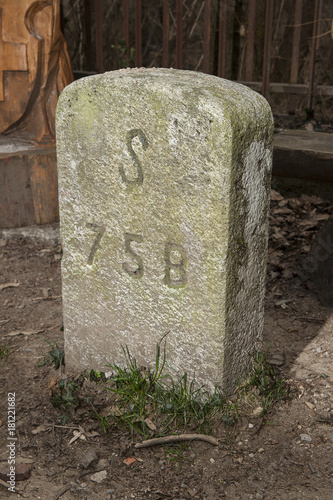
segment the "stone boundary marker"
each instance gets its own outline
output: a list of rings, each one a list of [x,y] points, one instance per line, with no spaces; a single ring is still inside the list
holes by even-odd
[[[212,76],[195,72],[164,69],[128,69],[85,78],[68,85],[61,95],[57,109],[57,143],[61,239],[64,253],[62,267],[66,365],[69,372],[90,368],[104,370],[106,362],[125,364],[121,344],[144,366],[154,366],[156,345],[167,331],[166,344],[168,362],[180,375],[185,372],[212,391],[216,383],[228,391],[234,388],[249,360],[249,354],[259,345],[262,333],[273,128],[273,121],[269,105],[263,97],[243,86]]]

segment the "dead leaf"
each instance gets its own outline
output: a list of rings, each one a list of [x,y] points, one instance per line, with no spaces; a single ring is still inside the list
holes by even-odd
[[[151,419],[147,418],[144,421],[149,429],[153,431],[157,431],[155,430],[157,429],[155,424],[153,423]]]
[[[313,217],[318,221],[326,220],[330,218],[330,215],[328,214],[317,214]]]
[[[36,334],[44,332],[45,329],[41,329],[43,330],[34,331],[32,330],[28,330],[26,331],[20,330],[8,333],[9,334],[3,335],[6,337],[11,337],[21,335],[25,335],[30,336],[28,335]]]
[[[13,287],[17,287],[21,284],[20,283],[12,282],[14,283],[8,282],[10,283],[1,284],[0,287],[0,291],[7,288]]]
[[[96,437],[101,435],[96,431],[87,432],[89,431],[85,432],[85,435],[87,438],[92,437]]]
[[[284,269],[282,272],[282,277],[286,279],[291,279],[293,277],[294,273],[289,269]]]
[[[126,459],[122,462],[125,463],[126,465],[130,465],[136,461],[136,459],[134,457],[130,457]]]
[[[79,430],[75,430],[73,431],[74,437],[70,440],[71,441],[67,444],[70,445],[78,439],[80,438],[81,439],[86,440],[86,437],[84,436],[85,432],[83,428],[80,426],[79,425]],[[83,438],[81,437],[82,435],[83,437]]]
[[[317,205],[315,204],[320,204],[324,203],[324,200],[321,198],[317,196],[313,195],[310,196],[303,193],[302,194],[300,198],[302,201],[311,203]]]
[[[285,207],[281,207],[283,208],[278,208],[273,210],[274,215],[279,214],[289,214],[293,213],[293,210],[289,209],[291,208]]]
[[[40,432],[44,432],[50,430],[52,428],[52,424],[42,424],[37,427],[37,428],[32,430],[32,434],[39,434]]]
[[[308,228],[314,227],[318,225],[318,220],[310,219],[312,220],[307,219],[300,222],[299,223],[300,226]]]
[[[47,387],[48,391],[50,396],[52,396],[53,392],[58,388],[59,379],[58,378],[54,376],[55,377],[50,377]]]
[[[285,305],[289,303],[293,301],[291,299],[287,300],[288,299],[283,299],[281,300],[277,301],[273,304],[277,307],[281,306],[280,307],[284,308],[288,307]]]
[[[274,201],[279,201],[284,199],[283,196],[279,195],[281,194],[279,193],[273,189],[271,189],[271,200]]]

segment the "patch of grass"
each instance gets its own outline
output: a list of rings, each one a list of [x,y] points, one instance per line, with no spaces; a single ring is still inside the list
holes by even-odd
[[[11,352],[11,346],[6,346],[1,343],[0,346],[0,361],[3,361],[3,367],[7,361],[9,356]]]
[[[189,462],[191,462],[191,460],[183,456],[186,451],[188,451],[189,447],[190,446],[188,442],[182,442],[173,446],[167,445],[169,446],[164,446],[164,450],[166,457],[170,459],[171,462],[179,462],[184,460],[184,458]]]
[[[246,377],[240,386],[239,392],[241,396],[246,397],[260,405],[263,409],[261,416],[264,416],[271,408],[275,403],[289,396],[290,392],[290,388],[284,379],[277,374],[274,367],[267,361],[267,358],[270,347],[263,353],[258,352],[260,351],[255,351],[251,357],[251,366]]]
[[[145,438],[155,435],[157,437],[177,432],[192,431],[199,433],[210,432],[213,415],[226,405],[226,399],[218,388],[213,395],[197,387],[195,381],[190,381],[186,373],[182,377],[175,378],[168,374],[163,374],[166,363],[165,347],[161,352],[161,341],[156,347],[155,369],[148,369],[138,366],[136,362],[127,349],[123,348],[126,364],[125,368],[109,364],[115,374],[112,380],[112,387],[104,387],[110,392],[113,405],[116,409],[110,417],[110,421],[117,426],[129,430],[133,436],[137,434]]]
[[[212,395],[196,385],[195,381],[189,379],[186,373],[179,377],[164,373],[166,362],[165,346],[161,349],[161,341],[156,347],[155,365],[153,369],[149,369],[139,366],[128,350],[123,347],[126,364],[124,368],[117,365],[107,364],[115,374],[111,380],[111,387],[104,387],[111,393],[112,413],[106,417],[97,416],[100,420],[105,432],[113,425],[131,432],[132,437],[137,436],[147,438],[153,435],[157,437],[182,432],[211,433],[212,427],[217,417],[226,425],[234,425],[239,418],[240,414],[246,415],[250,406],[256,405],[262,407],[261,418],[269,411],[274,403],[283,399],[289,395],[289,388],[285,381],[278,376],[273,366],[267,362],[268,349],[265,353],[255,352],[251,358],[251,367],[235,394],[230,398],[226,397],[218,386]]]

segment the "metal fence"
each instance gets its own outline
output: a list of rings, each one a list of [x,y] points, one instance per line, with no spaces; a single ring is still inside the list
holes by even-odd
[[[260,92],[268,99],[274,94],[284,94],[288,113],[295,113],[299,97],[303,98],[303,107],[314,108],[315,100],[324,98],[333,103],[333,82],[332,51],[333,41],[330,32],[332,21],[327,13],[327,7],[322,0],[230,0],[191,0],[155,0],[155,8],[158,4],[158,19],[160,34],[159,58],[150,61],[143,53],[146,42],[143,38],[148,30],[146,10],[152,2],[141,0],[114,0],[113,5],[116,13],[121,21],[117,36],[122,42],[113,41],[122,51],[122,64],[126,66],[155,66],[194,69],[239,81]],[[106,2],[101,0],[83,0],[84,58],[89,68],[101,73],[106,69],[118,69],[104,63],[109,49],[105,42],[108,27],[105,15]],[[188,50],[184,45],[184,25],[185,15],[191,7],[195,14],[195,22],[202,32],[198,35],[202,45],[197,50],[199,59],[194,67],[185,67],[184,60]],[[327,50],[326,65],[318,66],[318,60],[323,39]],[[289,40],[287,49],[280,53],[284,36]],[[273,60],[281,65],[280,75],[273,69]],[[281,42],[277,43],[277,31]],[[300,62],[304,74],[300,74]],[[326,17],[322,17],[324,6]],[[235,51],[237,56],[235,70]]]

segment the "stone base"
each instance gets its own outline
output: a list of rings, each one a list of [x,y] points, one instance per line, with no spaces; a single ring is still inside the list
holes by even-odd
[[[0,228],[16,227],[46,224],[59,221],[57,176],[56,153],[55,145],[45,148],[19,149],[15,146],[15,151],[7,152],[11,149],[0,147]]]

